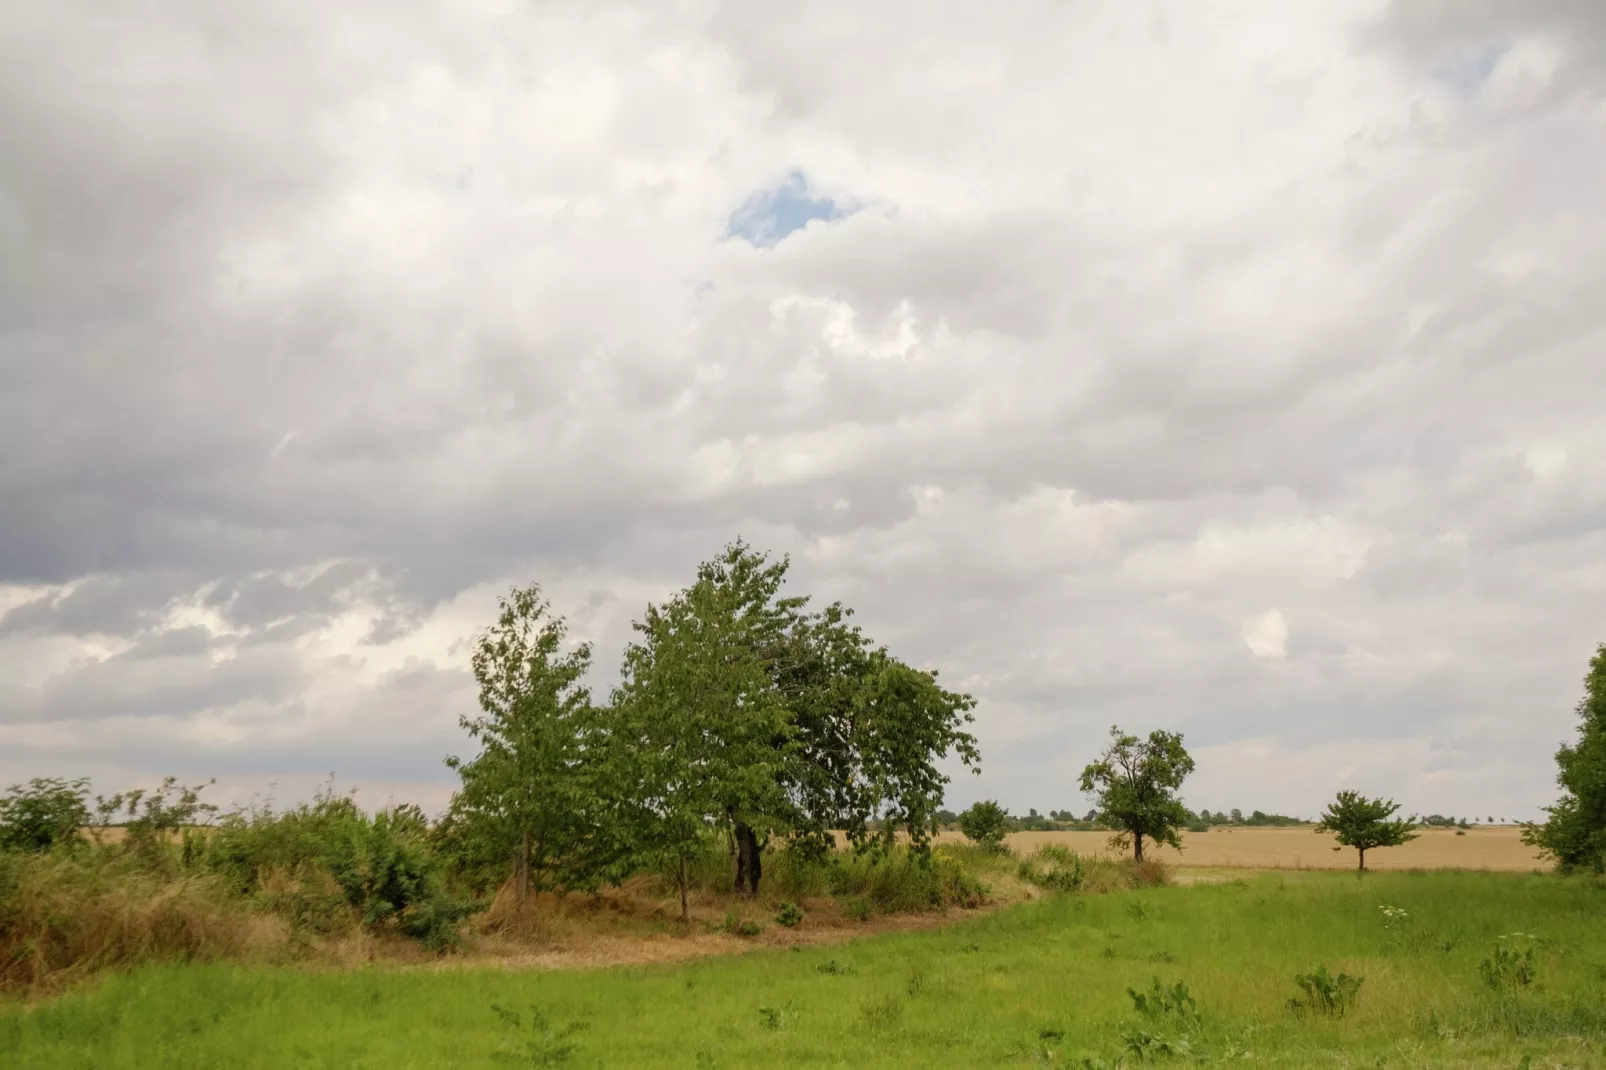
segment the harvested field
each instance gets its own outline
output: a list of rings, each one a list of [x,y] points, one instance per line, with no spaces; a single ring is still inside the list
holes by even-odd
[[[1183,851],[1146,845],[1145,853],[1171,866],[1190,867],[1263,869],[1354,869],[1358,861],[1354,849],[1339,848],[1331,835],[1317,833],[1311,828],[1239,828],[1182,834]],[[1467,829],[1464,836],[1448,829],[1422,829],[1417,839],[1401,847],[1370,850],[1366,867],[1376,870],[1429,869],[1456,869],[1523,872],[1546,866],[1535,850],[1521,843],[1521,828],[1512,826]],[[1058,843],[1084,854],[1110,854],[1107,832],[1023,832],[1009,835],[1007,843],[1015,851],[1025,855],[1045,843]],[[959,832],[944,832],[939,842],[964,842]]]

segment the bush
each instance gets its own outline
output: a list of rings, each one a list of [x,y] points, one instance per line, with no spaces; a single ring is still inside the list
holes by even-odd
[[[1535,972],[1532,947],[1520,952],[1504,943],[1496,945],[1492,957],[1481,960],[1479,967],[1480,976],[1489,988],[1496,991],[1506,991],[1529,986],[1534,981]]]
[[[960,828],[967,839],[988,850],[1002,851],[1010,817],[1007,811],[995,801],[985,800],[976,803],[959,815]]]
[[[787,928],[795,928],[801,923],[805,916],[805,912],[794,902],[790,900],[782,903],[775,920],[780,925]]]
[[[43,779],[35,778],[26,785],[12,785],[6,795],[0,798],[0,850],[43,852],[59,845],[76,845],[81,842],[81,830],[88,824],[90,816],[86,801],[89,793],[88,779],[67,780],[56,778]]]
[[[1042,845],[1029,857],[1021,861],[1018,868],[1018,875],[1021,879],[1046,890],[1060,892],[1072,892],[1081,888],[1085,875],[1084,866],[1080,857],[1063,845],[1048,843]]]

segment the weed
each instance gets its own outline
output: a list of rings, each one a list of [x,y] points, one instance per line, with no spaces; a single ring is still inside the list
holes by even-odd
[[[833,958],[816,966],[817,972],[828,975],[838,976],[847,974],[851,972],[851,966],[839,962]]]
[[[520,1014],[493,1003],[491,1008],[508,1032],[494,1058],[499,1062],[532,1067],[558,1065],[568,1062],[579,1047],[571,1038],[585,1027],[584,1021],[574,1021],[563,1027],[556,1027],[548,1015],[535,1006],[530,1009],[528,1030],[523,1028]]]
[[[1176,1019],[1185,1022],[1197,1021],[1199,1015],[1197,1003],[1184,982],[1178,981],[1168,989],[1155,977],[1148,993],[1140,993],[1129,986],[1126,990],[1138,1013],[1151,1020]]]
[[[1295,976],[1294,981],[1305,994],[1305,999],[1293,998],[1289,1000],[1288,1007],[1297,1013],[1313,1013],[1330,1017],[1343,1017],[1354,1004],[1364,978],[1352,976],[1341,972],[1335,977],[1330,974],[1325,965],[1319,965],[1314,972]]]
[[[1130,901],[1126,904],[1126,912],[1132,919],[1140,921],[1145,920],[1149,917],[1149,910],[1147,906],[1143,901],[1134,899]]]
[[[1148,1061],[1163,1058],[1185,1058],[1192,1055],[1192,1048],[1188,1038],[1161,1034],[1152,1034],[1144,1030],[1139,1029],[1120,1033],[1126,1050],[1140,1061]]]
[[[783,902],[775,919],[778,925],[788,928],[795,928],[801,923],[805,916],[805,912],[793,901],[788,900]]]
[[[849,917],[860,922],[867,921],[871,914],[871,905],[869,899],[861,896],[853,899],[847,905],[846,912]]]
[[[1480,977],[1489,988],[1496,991],[1510,991],[1531,985],[1535,975],[1533,949],[1529,947],[1520,952],[1503,942],[1496,945],[1492,957],[1483,959],[1478,966]]]

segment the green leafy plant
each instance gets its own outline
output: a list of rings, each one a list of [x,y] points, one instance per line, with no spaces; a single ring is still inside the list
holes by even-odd
[[[1019,878],[1045,890],[1059,892],[1073,892],[1081,887],[1085,879],[1086,871],[1080,856],[1062,844],[1047,843],[1039,846],[1033,854],[1022,860],[1017,868]]]
[[[35,778],[26,785],[12,785],[5,796],[0,797],[0,850],[43,852],[59,845],[73,845],[80,841],[80,831],[89,823],[90,815],[87,803],[90,782],[86,779]]]
[[[974,804],[959,815],[960,830],[967,838],[978,846],[991,851],[1002,851],[1009,824],[1009,813],[994,800],[983,800]]]
[[[1531,946],[1520,951],[1504,942],[1504,936],[1501,943],[1497,944],[1491,957],[1482,960],[1478,968],[1480,977],[1489,988],[1496,991],[1509,991],[1530,986],[1535,978],[1534,952]]]
[[[1337,976],[1331,975],[1325,965],[1320,965],[1312,973],[1295,975],[1294,981],[1304,994],[1304,998],[1291,998],[1288,1007],[1297,1013],[1310,1013],[1330,1017],[1343,1017],[1355,1003],[1364,978],[1340,972]]]
[[[816,971],[823,974],[840,976],[851,972],[851,966],[840,962],[833,958],[817,966]]]
[[[1167,989],[1156,976],[1152,981],[1149,992],[1141,993],[1131,987],[1127,987],[1127,993],[1133,1002],[1135,1011],[1147,1018],[1154,1020],[1168,1019],[1190,1024],[1199,1018],[1198,1004],[1185,983],[1179,980]]]
[[[868,920],[871,914],[871,904],[869,899],[861,896],[850,900],[846,908],[846,912],[849,917],[857,921],[863,922]]]
[[[783,902],[775,919],[778,925],[788,928],[795,928],[804,920],[805,912],[794,902],[790,900]]]
[[[1194,1053],[1191,1044],[1186,1037],[1152,1033],[1139,1029],[1120,1033],[1126,1051],[1140,1061],[1148,1061],[1166,1058],[1188,1058]]]
[[[780,1030],[787,1027],[797,1020],[797,1012],[793,1006],[789,1004],[779,1008],[765,1006],[757,1008],[760,1020],[764,1027],[771,1030]]]
[[[583,1021],[573,1021],[562,1027],[556,1026],[548,1015],[535,1006],[530,1009],[528,1028],[524,1026],[521,1015],[493,1003],[491,1009],[507,1031],[501,1046],[493,1055],[496,1061],[517,1066],[540,1067],[566,1064],[579,1048],[572,1037],[586,1027]]]

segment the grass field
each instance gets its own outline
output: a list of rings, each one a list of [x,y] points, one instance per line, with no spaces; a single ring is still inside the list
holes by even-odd
[[[321,971],[227,965],[145,967],[35,1007],[0,1007],[0,1067],[57,1068],[574,1066],[652,1068],[1102,1066],[1138,1065],[1137,1047],[1160,1060],[1296,1067],[1589,1067],[1606,1065],[1606,888],[1594,882],[1515,874],[1387,873],[1360,879],[1343,873],[1285,872],[1220,883],[1051,898],[931,930],[662,966],[561,971],[440,968]],[[1332,1018],[1289,1010],[1295,977],[1321,966],[1365,978],[1349,1014]],[[1125,989],[1147,990],[1154,980],[1186,983],[1199,1014],[1140,1016]],[[1531,984],[1520,984],[1521,959],[1506,959],[1505,984],[1491,988],[1479,971],[1500,945],[1533,952]],[[1391,925],[1380,906],[1404,910]]]
[[[1311,828],[1217,828],[1205,833],[1182,833],[1183,851],[1146,844],[1145,853],[1171,866],[1220,868],[1281,869],[1354,869],[1357,863],[1356,852],[1351,848],[1332,849],[1338,845],[1329,834],[1318,834]],[[1527,872],[1547,865],[1534,849],[1522,843],[1520,827],[1471,828],[1461,835],[1450,829],[1418,829],[1418,838],[1400,847],[1374,850],[1368,854],[1367,867],[1374,870],[1455,869]],[[1018,853],[1027,854],[1044,842],[1060,843],[1081,854],[1109,854],[1107,832],[1023,832],[1010,835],[1007,842]],[[939,837],[939,842],[963,842],[962,834],[947,831]]]

